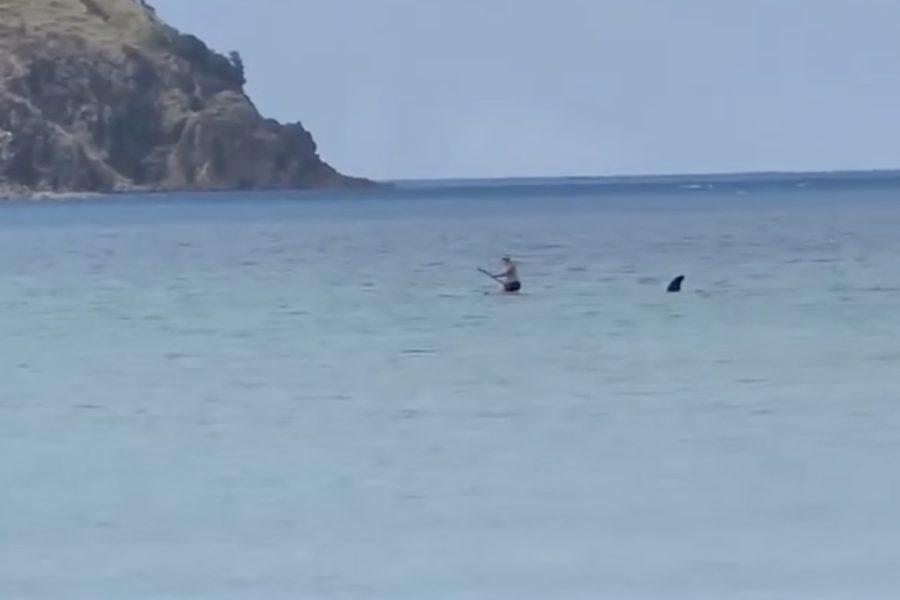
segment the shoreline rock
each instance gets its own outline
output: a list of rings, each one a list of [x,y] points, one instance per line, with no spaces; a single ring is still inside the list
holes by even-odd
[[[320,158],[313,136],[299,123],[283,124],[262,116],[244,90],[243,63],[235,52],[230,59],[209,49],[199,38],[182,33],[160,21],[152,8],[138,0],[0,0],[0,196],[24,193],[32,197],[42,194],[300,189],[371,186],[374,182],[341,174]]]

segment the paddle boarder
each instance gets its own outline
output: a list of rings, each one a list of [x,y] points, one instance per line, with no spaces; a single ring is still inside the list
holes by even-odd
[[[501,261],[503,266],[503,271],[498,274],[493,274],[484,270],[481,271],[501,283],[504,293],[518,293],[521,289],[521,282],[519,278],[517,264],[508,256],[504,256]]]

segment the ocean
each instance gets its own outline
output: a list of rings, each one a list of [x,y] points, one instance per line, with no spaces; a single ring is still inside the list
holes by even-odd
[[[418,183],[380,191],[151,196],[0,205],[0,600],[572,599],[801,600],[898,598],[900,580],[900,186],[819,184],[606,186],[597,182],[533,181],[518,184]],[[497,269],[504,253],[518,261],[524,293],[504,296],[477,268]],[[664,293],[670,278],[686,275],[682,294]]]

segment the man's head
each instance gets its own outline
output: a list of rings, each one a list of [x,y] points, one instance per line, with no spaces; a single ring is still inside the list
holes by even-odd
[[[512,261],[510,257],[509,256],[505,256],[501,259],[503,263],[507,265],[511,264]]]

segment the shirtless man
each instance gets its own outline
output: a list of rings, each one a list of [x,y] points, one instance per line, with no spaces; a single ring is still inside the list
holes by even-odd
[[[502,258],[502,262],[504,269],[502,273],[495,276],[502,283],[504,292],[509,293],[515,293],[520,291],[521,287],[521,283],[518,275],[517,266],[510,257],[506,256]]]

